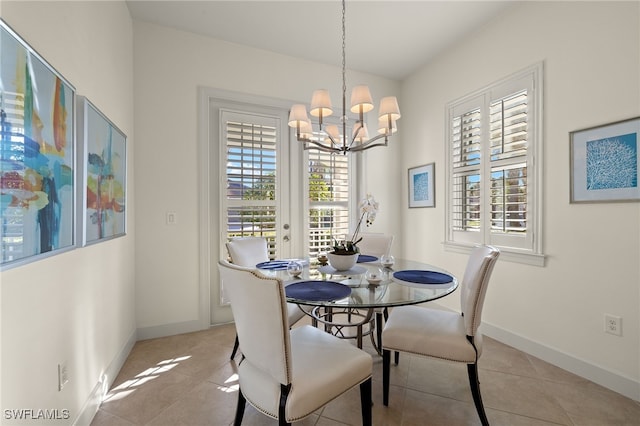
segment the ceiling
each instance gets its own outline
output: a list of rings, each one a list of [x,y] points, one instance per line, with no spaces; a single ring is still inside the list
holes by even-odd
[[[126,0],[132,18],[304,59],[338,66],[342,64],[341,49],[342,7],[338,0],[256,1],[233,0],[229,1],[207,0],[192,1],[164,0]],[[438,0],[386,1],[349,0],[346,5],[346,68],[398,80],[402,80],[461,38],[482,26],[515,3],[515,0],[488,1],[480,0],[470,1]]]

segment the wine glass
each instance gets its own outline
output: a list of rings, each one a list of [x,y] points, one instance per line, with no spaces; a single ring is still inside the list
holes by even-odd
[[[382,271],[378,268],[374,269],[368,269],[365,275],[365,278],[370,285],[377,285],[381,283],[383,276],[383,275]]]
[[[395,260],[394,256],[385,254],[383,254],[380,258],[380,262],[382,266],[386,268],[390,268],[394,265],[395,261]]]
[[[290,276],[294,278],[298,277],[302,274],[303,270],[303,266],[302,262],[295,260],[291,260],[287,265],[287,271]]]
[[[326,252],[322,251],[321,253],[320,251],[317,257],[317,258],[320,265],[323,266],[327,265],[328,261],[328,257]]]

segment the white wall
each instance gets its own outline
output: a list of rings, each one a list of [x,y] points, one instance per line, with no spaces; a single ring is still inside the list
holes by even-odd
[[[404,140],[401,169],[436,161],[436,209],[406,209],[403,213],[404,233],[401,237],[403,254],[443,266],[461,275],[467,257],[443,250],[445,215],[445,104],[543,59],[544,63],[544,198],[543,250],[548,257],[545,268],[499,261],[486,300],[483,319],[495,336],[534,352],[540,356],[640,400],[640,270],[640,203],[569,204],[569,132],[614,121],[640,116],[640,11],[638,2],[526,2],[507,12],[430,63],[403,83],[404,131],[418,137]],[[603,313],[623,316],[623,337],[603,333]],[[442,301],[449,307],[459,309],[457,297]]]
[[[133,144],[133,37],[131,20],[125,2],[22,2],[2,1],[1,17],[71,83],[79,94],[85,95],[121,129],[128,135],[128,193],[127,208],[128,230],[126,236],[84,248],[70,251],[34,263],[1,272],[1,332],[2,421],[12,424],[17,422],[5,418],[5,409],[68,409],[72,418],[66,422],[58,420],[57,425],[77,420],[79,424],[86,424],[94,414],[103,374],[109,382],[120,367],[121,358],[135,341],[134,292],[134,211]],[[57,388],[57,363],[67,361],[70,382],[60,393]]]
[[[335,103],[339,99],[341,83],[340,69],[216,40],[147,23],[134,21],[135,55],[135,91],[137,216],[136,221],[137,242],[136,246],[137,320],[140,336],[151,337],[177,331],[186,331],[197,327],[199,318],[199,238],[205,238],[198,226],[199,193],[198,144],[198,86],[300,102],[309,102],[313,89],[324,87],[330,90]],[[389,170],[391,174],[372,173],[370,187],[364,188],[374,193],[385,212],[379,214],[376,225],[381,230],[400,226],[391,213],[396,195],[387,185],[395,179],[396,163],[392,153],[398,148],[392,148],[383,153],[368,154],[378,170]],[[369,84],[375,98],[399,92],[399,84],[372,76],[347,72],[347,83],[349,87],[362,82]],[[165,214],[170,211],[176,213],[177,225],[166,226]],[[217,260],[220,253],[212,253],[212,280],[217,279]],[[210,235],[216,242],[219,235]]]

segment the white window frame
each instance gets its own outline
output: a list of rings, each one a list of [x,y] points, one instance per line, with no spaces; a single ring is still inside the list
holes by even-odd
[[[445,116],[446,138],[445,142],[446,162],[446,192],[445,236],[444,245],[446,250],[467,253],[477,244],[492,244],[501,250],[501,259],[544,267],[545,256],[542,251],[542,165],[543,152],[542,133],[543,62],[540,62],[447,104]],[[528,114],[528,143],[526,160],[527,168],[527,235],[494,234],[490,233],[490,177],[491,169],[489,131],[489,105],[493,101],[522,89],[527,89]],[[453,118],[475,108],[481,108],[481,162],[479,167],[481,178],[481,223],[479,231],[466,231],[454,230],[453,215],[453,176],[455,171],[453,167],[452,150],[453,135],[451,125]]]

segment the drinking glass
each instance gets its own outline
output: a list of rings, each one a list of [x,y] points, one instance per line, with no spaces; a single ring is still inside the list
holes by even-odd
[[[288,262],[287,269],[287,271],[290,276],[294,278],[298,277],[302,274],[303,270],[303,266],[302,262],[295,260]]]

